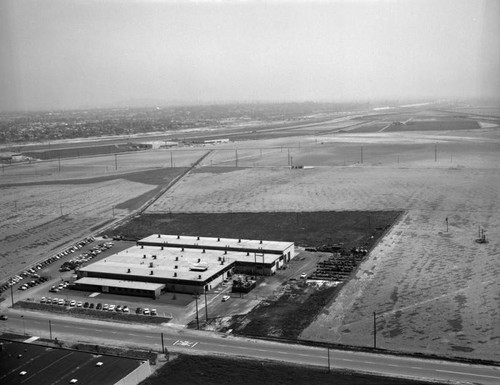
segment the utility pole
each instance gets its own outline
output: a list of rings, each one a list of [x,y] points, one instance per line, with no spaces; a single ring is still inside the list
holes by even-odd
[[[117,154],[114,154],[115,160],[115,170],[117,170]]]
[[[49,330],[50,340],[52,340],[52,333],[51,324],[51,320],[48,320],[49,326]]]
[[[207,294],[206,287],[204,291],[205,303],[205,308],[206,318],[206,322],[208,322],[208,307],[207,298]]]
[[[376,338],[376,312],[373,312],[373,329],[374,333],[373,331],[374,337],[374,348],[376,349],[377,345],[376,347],[376,341],[377,343]]]
[[[161,337],[162,351],[163,355],[165,352],[164,341],[163,332],[161,332]]]
[[[60,216],[63,216],[62,203],[60,203]]]
[[[199,324],[198,307],[198,296],[199,295],[195,294],[196,308],[196,318],[197,328],[199,331]]]
[[[437,162],[437,143],[435,143],[435,162]]]
[[[330,352],[329,348],[327,348],[328,356],[328,371],[330,374]]]
[[[10,290],[11,288],[11,303],[12,307],[14,306],[13,287],[14,283],[11,279],[10,284],[11,282]]]
[[[112,217],[114,217],[115,216],[114,207],[113,205],[112,207]]]
[[[60,174],[61,171],[61,160],[59,155],[58,162],[58,170]]]
[[[361,164],[363,164],[363,148],[361,145],[361,152],[360,150],[361,160]]]
[[[239,151],[235,150],[235,166],[237,169],[238,165],[238,152]]]
[[[173,168],[173,155],[171,150],[170,154],[170,158],[171,168]]]
[[[448,232],[448,218],[447,216],[445,220],[446,222],[446,232]]]

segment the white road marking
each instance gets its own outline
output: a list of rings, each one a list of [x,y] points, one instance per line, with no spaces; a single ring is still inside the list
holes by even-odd
[[[489,378],[500,379],[500,377],[498,376],[493,376],[477,374],[470,373],[464,372],[451,371],[447,370],[435,369],[436,372],[440,372],[457,374],[470,376],[479,377],[484,377]]]

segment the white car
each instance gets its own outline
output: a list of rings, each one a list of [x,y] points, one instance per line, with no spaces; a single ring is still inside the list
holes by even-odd
[[[75,300],[71,300],[70,305],[71,307],[75,307],[76,305],[76,301]]]
[[[231,297],[228,295],[224,295],[222,298],[222,302],[224,302],[228,301]]]
[[[300,276],[301,279],[306,279],[307,278],[307,274],[306,273],[302,273]]]
[[[149,315],[150,314],[150,310],[147,308],[146,307],[143,311],[144,316],[145,315]]]
[[[110,305],[109,306],[108,311],[114,311],[116,306],[112,304]]]
[[[77,303],[77,307],[82,307],[83,305],[81,301]]]

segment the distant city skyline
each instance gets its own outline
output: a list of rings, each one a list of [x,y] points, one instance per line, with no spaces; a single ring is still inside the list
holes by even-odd
[[[349,102],[353,101],[500,98],[500,2],[492,0],[418,0],[248,1],[244,2],[159,0],[44,0],[5,0],[0,3],[0,111],[15,111],[121,107],[128,106],[238,102],[293,101]]]

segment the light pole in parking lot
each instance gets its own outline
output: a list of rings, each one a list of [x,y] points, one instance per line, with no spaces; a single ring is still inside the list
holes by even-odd
[[[21,315],[21,318],[23,322],[23,332],[24,336],[26,334],[25,323],[24,317],[25,316]]]
[[[49,326],[49,330],[50,340],[52,340],[52,333],[51,324],[51,320],[48,320]]]

